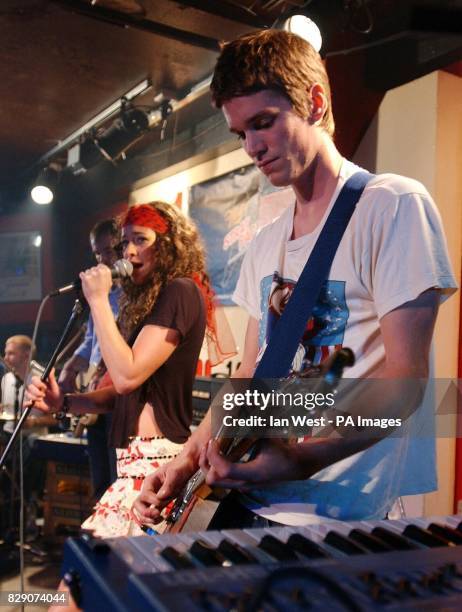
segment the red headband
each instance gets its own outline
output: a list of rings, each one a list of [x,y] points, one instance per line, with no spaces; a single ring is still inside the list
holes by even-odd
[[[169,222],[154,208],[147,204],[130,206],[122,221],[122,227],[129,225],[135,225],[149,228],[160,234],[165,234],[169,229]]]

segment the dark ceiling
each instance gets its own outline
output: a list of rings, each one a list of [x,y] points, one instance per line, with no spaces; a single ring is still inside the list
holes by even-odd
[[[406,0],[180,0],[0,0],[1,61],[0,66],[0,186],[22,179],[41,158],[98,113],[146,78],[150,79],[153,88],[141,100],[143,104],[151,104],[154,96],[161,92],[179,99],[194,85],[209,75],[213,68],[219,42],[262,26],[270,26],[286,12],[304,6],[321,20],[325,33],[324,51],[334,71],[345,64],[345,57],[367,52],[370,86],[381,91],[462,58],[462,42],[456,24],[461,12],[458,3],[450,0],[439,0],[437,8],[446,12],[436,15],[421,12],[433,3],[418,2],[419,13],[412,12],[414,3]]]

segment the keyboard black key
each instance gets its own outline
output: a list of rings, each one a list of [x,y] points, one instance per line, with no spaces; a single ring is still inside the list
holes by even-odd
[[[371,533],[378,538],[387,544],[392,547],[393,550],[414,550],[420,548],[416,543],[401,535],[395,532],[385,528],[381,527],[374,527]]]
[[[452,544],[448,540],[425,529],[421,528],[413,524],[409,524],[403,531],[403,535],[425,546],[433,548],[434,547],[444,547]]]
[[[186,557],[180,553],[174,548],[170,546],[168,546],[163,549],[159,553],[161,557],[167,561],[174,569],[191,569],[195,567],[193,563]]]
[[[350,539],[366,548],[368,551],[376,553],[389,551],[393,550],[391,546],[387,544],[375,536],[361,529],[354,529],[347,535]]]
[[[455,529],[435,523],[431,523],[427,528],[430,532],[443,537],[449,541],[459,545],[462,544],[462,533],[461,533]]]
[[[252,556],[252,554],[242,547],[235,543],[233,543],[226,539],[223,539],[218,546],[218,550],[233,564],[241,564],[258,563],[255,557]]]
[[[333,530],[328,532],[324,539],[325,542],[336,549],[349,555],[355,555],[367,553],[368,551],[365,547],[351,540],[347,537]]]
[[[277,560],[280,561],[293,561],[298,560],[297,556],[289,546],[271,535],[266,535],[261,538],[258,547],[266,552]]]
[[[214,547],[203,540],[197,539],[193,543],[189,549],[188,552],[191,556],[205,566],[221,566],[229,563],[225,557]]]
[[[310,559],[321,558],[330,558],[331,555],[315,542],[297,533],[290,536],[287,542],[287,545],[298,553],[305,557]]]

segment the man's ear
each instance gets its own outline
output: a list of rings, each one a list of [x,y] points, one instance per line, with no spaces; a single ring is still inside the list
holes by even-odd
[[[311,88],[309,92],[310,99],[311,103],[310,106],[311,110],[309,115],[310,123],[315,124],[320,121],[324,116],[327,109],[327,99],[325,94],[324,89],[321,84],[315,83]]]

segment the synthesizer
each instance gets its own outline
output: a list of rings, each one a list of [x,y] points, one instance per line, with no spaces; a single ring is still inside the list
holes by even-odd
[[[407,610],[462,610],[462,515],[441,517],[375,521],[344,522],[331,520],[308,527],[278,527],[97,540],[85,537],[68,540],[65,547],[63,573],[78,604],[85,610],[109,610],[124,612],[137,610],[162,612],[183,610],[216,612],[239,611],[313,610],[318,611],[371,610],[396,611]]]

